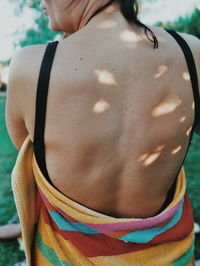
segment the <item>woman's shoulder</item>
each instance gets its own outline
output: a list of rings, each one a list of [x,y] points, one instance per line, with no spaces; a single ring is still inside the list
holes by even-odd
[[[191,34],[181,32],[177,32],[187,43],[189,46],[193,54],[197,67],[197,69],[199,77],[200,77],[200,39],[197,37]]]
[[[26,113],[30,105],[31,101],[35,98],[37,81],[43,56],[47,45],[35,45],[33,46],[29,46],[21,49],[14,54],[11,61],[9,69],[8,85],[7,98],[7,102],[9,102],[9,106],[12,106],[12,115],[10,110],[9,116],[16,117],[21,117],[17,120],[23,119],[21,115]]]
[[[176,32],[184,39],[185,39],[186,42],[194,48],[198,49],[199,51],[200,49],[200,39],[194,35],[182,32]]]
[[[36,53],[44,51],[47,45],[45,44],[39,44],[37,45],[31,45],[24,47],[21,48],[16,51],[12,57],[12,60],[18,58],[19,56],[22,60],[22,58],[27,58],[25,57],[30,56],[34,53],[32,52],[38,52]]]
[[[33,46],[29,46],[19,49],[12,57],[10,65],[10,74],[16,71],[17,69],[18,74],[25,72],[32,66],[32,64],[37,62],[37,60],[39,60],[41,61],[42,54],[44,54],[46,47],[46,45],[31,45]]]
[[[182,32],[177,31],[175,30],[180,36],[188,42],[188,44],[191,44],[193,46],[198,46],[199,49],[200,47],[200,39],[194,35],[188,33]],[[167,36],[168,34],[166,30],[168,29],[166,28],[165,28],[154,26],[147,26],[154,32],[162,35],[166,35]]]
[[[23,94],[23,90],[27,88],[27,84],[31,81],[32,77],[34,77],[38,74],[43,56],[44,53],[46,48],[46,45],[32,45],[34,46],[29,46],[22,48],[15,53],[12,57],[9,69],[9,73],[8,88],[10,90],[16,91],[18,95],[21,91]]]
[[[176,31],[187,43],[191,49],[193,53],[195,58],[196,58],[199,63],[200,61],[200,39],[197,37],[191,34],[186,33],[182,32]],[[166,29],[159,27],[153,26],[149,26],[149,27],[161,41],[166,40],[167,40],[167,44],[170,48],[170,41],[173,45],[175,40],[172,37],[166,30]]]

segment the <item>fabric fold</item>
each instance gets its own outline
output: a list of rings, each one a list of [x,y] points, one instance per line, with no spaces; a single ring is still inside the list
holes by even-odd
[[[19,154],[12,176],[13,190],[17,207],[20,217],[28,265],[81,265],[85,266],[92,265],[144,265],[148,263],[149,266],[164,265],[192,265],[194,237],[193,229],[194,225],[192,210],[191,205],[186,190],[186,180],[183,168],[179,173],[174,198],[167,208],[162,212],[156,216],[143,219],[127,218],[116,218],[96,212],[70,199],[54,188],[45,178],[42,174],[39,168],[34,155],[31,140],[27,138]]]

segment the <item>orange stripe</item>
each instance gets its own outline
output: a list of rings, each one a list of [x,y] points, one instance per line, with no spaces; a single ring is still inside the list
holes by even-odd
[[[37,247],[36,248],[35,246],[34,251],[32,258],[32,265],[37,266],[50,266],[54,265],[50,263],[43,255]]]

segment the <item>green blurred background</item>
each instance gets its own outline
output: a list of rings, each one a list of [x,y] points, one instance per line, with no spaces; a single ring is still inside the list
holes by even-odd
[[[1,180],[0,189],[0,224],[5,224],[14,215],[16,211],[13,199],[10,182],[10,175],[17,156],[17,151],[13,146],[7,134],[5,123],[5,117],[6,83],[0,79],[0,176]],[[22,47],[33,44],[46,43],[50,40],[53,40],[60,37],[60,34],[51,32],[48,28],[47,23],[47,19],[41,12],[38,5],[35,1],[19,0],[16,7],[16,16],[20,16],[21,12],[27,7],[36,11],[34,19],[34,27],[26,28],[24,31],[23,37],[15,41],[15,47]],[[194,213],[195,221],[200,224],[200,197],[199,193],[200,189],[200,136],[195,135],[185,162],[185,168],[187,176],[187,182],[189,194],[192,202]],[[188,33],[196,36],[200,39],[200,9],[196,6],[191,14],[187,16],[181,17],[174,21],[166,22],[156,22],[155,24],[160,27],[170,28],[182,32]],[[0,265],[13,265],[18,261],[24,260],[24,256],[23,252],[19,251],[19,246],[17,240],[10,240],[8,241],[0,241]],[[200,237],[198,234],[196,237],[195,257],[200,259]],[[0,62],[0,70],[9,65],[10,59],[6,60]],[[145,0],[150,3],[159,2],[158,0]]]

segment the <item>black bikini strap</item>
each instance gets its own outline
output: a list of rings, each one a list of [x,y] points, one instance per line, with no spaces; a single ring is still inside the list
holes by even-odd
[[[34,150],[37,161],[40,168],[43,173],[47,177],[48,177],[48,173],[46,168],[46,164],[42,163],[45,159],[45,155],[44,134],[45,128],[46,112],[47,100],[49,84],[51,70],[58,42],[57,41],[48,44],[44,55],[40,70],[37,88],[36,103],[35,125],[34,138]]]
[[[164,29],[173,36],[180,46],[185,56],[187,63],[190,75],[192,86],[194,98],[195,108],[195,117],[194,121],[193,130],[199,131],[200,129],[200,102],[199,87],[197,71],[195,61],[191,50],[189,46],[185,40],[176,32],[172,30]]]

